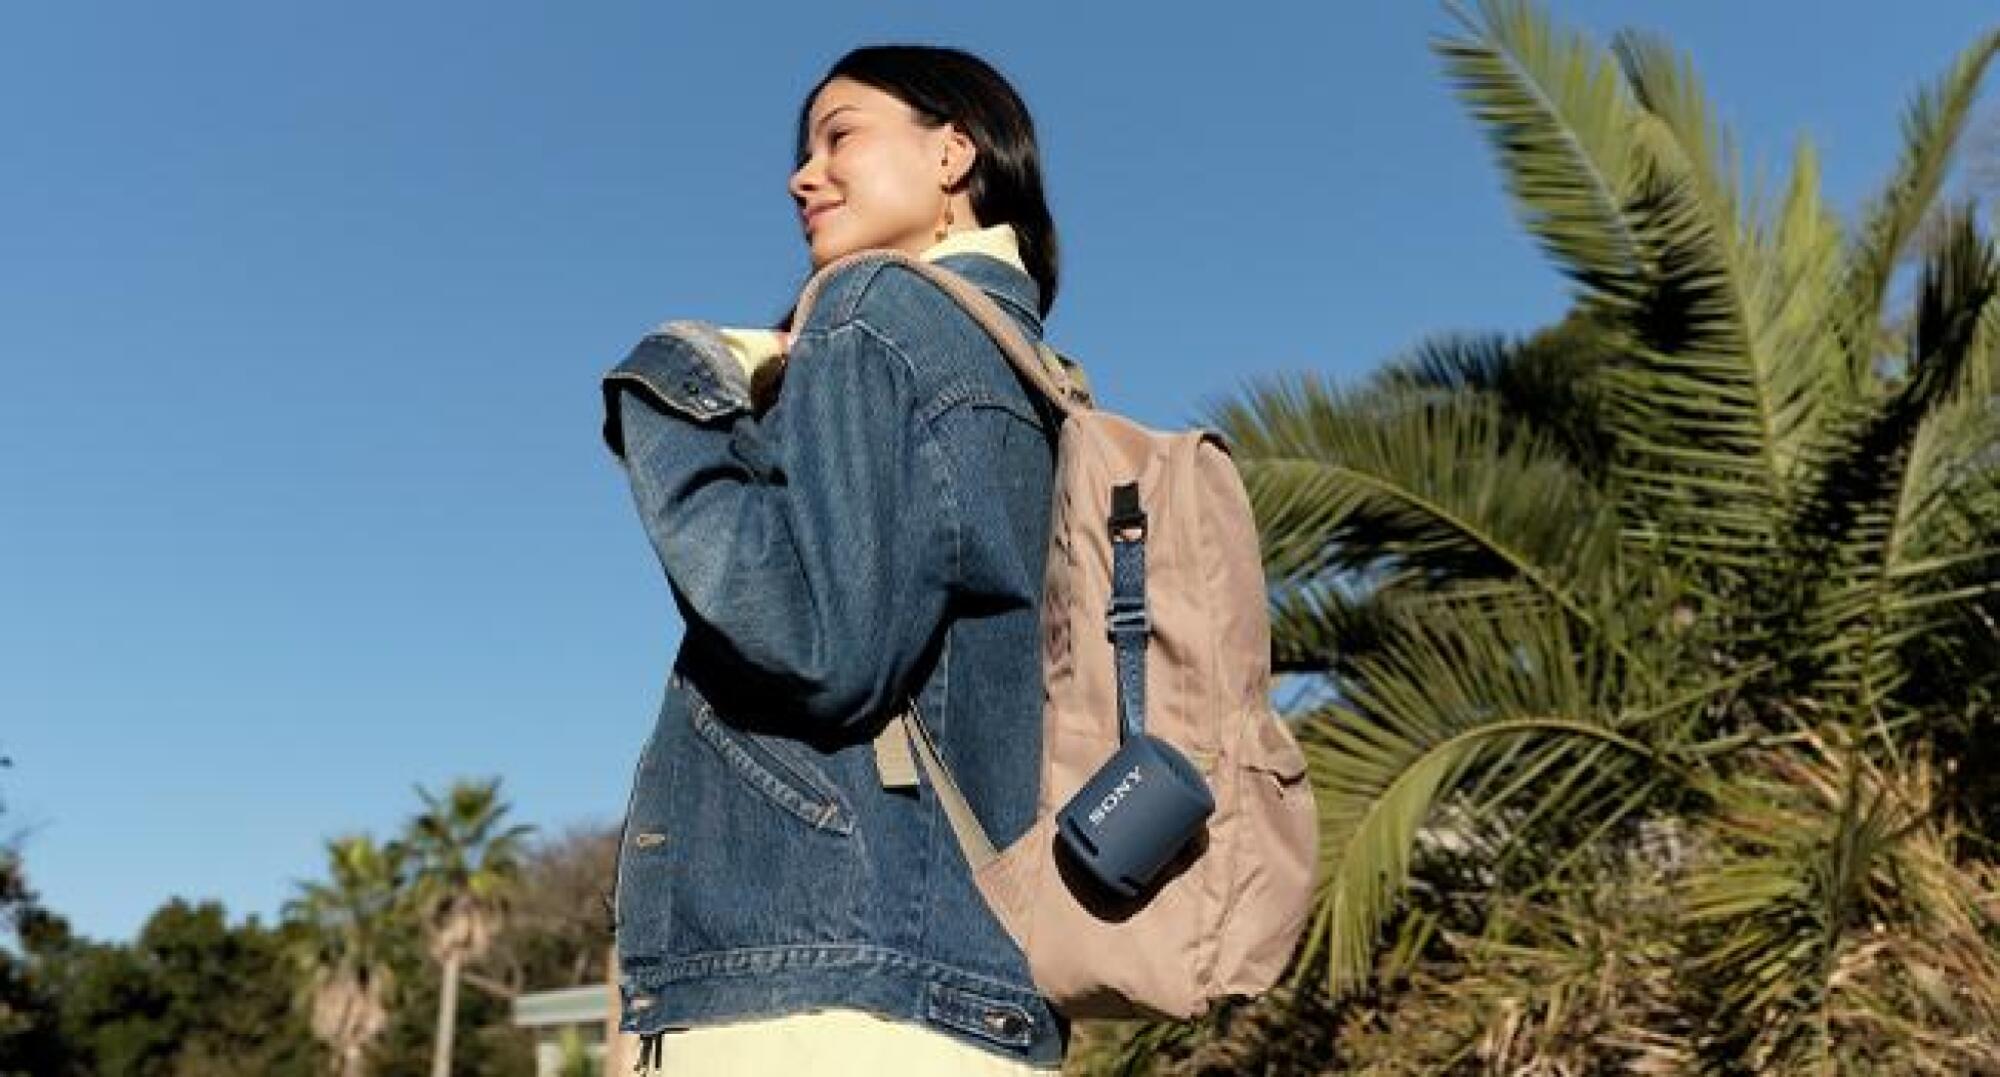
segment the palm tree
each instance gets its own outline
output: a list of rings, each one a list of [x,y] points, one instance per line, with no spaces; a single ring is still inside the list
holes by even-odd
[[[499,779],[482,782],[457,782],[441,798],[420,787],[417,791],[426,809],[412,820],[407,840],[418,860],[414,896],[432,957],[441,966],[442,982],[432,1077],[448,1077],[451,1069],[458,983],[464,965],[483,954],[506,916],[519,877],[524,839],[534,828],[524,825],[501,827],[510,806],[498,798]]]
[[[399,844],[380,845],[365,835],[328,841],[329,880],[299,884],[299,894],[284,905],[284,918],[302,925],[293,957],[301,971],[311,1030],[333,1052],[339,1077],[364,1077],[368,1046],[387,1028],[395,987],[390,958],[405,923],[403,876],[405,852]]]
[[[1279,668],[1325,679],[1331,698],[1300,725],[1322,814],[1321,889],[1288,997],[1340,1002],[1342,1072],[2000,1072],[2000,887],[1971,739],[1992,729],[2000,660],[2000,257],[1970,208],[1939,203],[1955,149],[2000,35],[1982,36],[1910,107],[1895,175],[1849,230],[1823,204],[1812,149],[1800,146],[1781,189],[1752,184],[1684,58],[1655,37],[1621,33],[1608,50],[1558,27],[1522,0],[1485,0],[1437,48],[1460,95],[1488,134],[1523,223],[1575,287],[1571,318],[1529,341],[1442,337],[1356,390],[1306,376],[1255,388],[1211,417],[1233,442],[1263,530]],[[1934,228],[1903,319],[1897,267],[1925,229]]]

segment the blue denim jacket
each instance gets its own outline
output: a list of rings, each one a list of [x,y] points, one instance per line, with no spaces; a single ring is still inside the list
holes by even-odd
[[[830,277],[795,340],[780,400],[761,416],[749,409],[743,375],[709,325],[673,321],[647,337],[604,379],[606,440],[622,460],[644,525],[686,625],[655,727],[637,762],[620,847],[614,899],[625,1030],[642,1033],[840,1005],[920,1023],[1012,1059],[1053,1066],[1063,1057],[1069,1026],[1035,990],[1023,957],[982,900],[931,788],[884,789],[873,758],[872,737],[908,701],[918,706],[987,832],[1002,846],[1027,830],[1035,811],[1042,733],[1039,616],[1055,444],[1053,415],[1023,388],[993,341],[941,291],[906,268],[867,258]],[[960,252],[937,259],[996,299],[1035,340],[1042,337],[1033,278],[997,258]]]

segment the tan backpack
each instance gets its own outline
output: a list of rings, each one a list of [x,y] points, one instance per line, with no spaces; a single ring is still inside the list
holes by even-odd
[[[1041,630],[1045,701],[1037,819],[1017,841],[996,852],[913,707],[885,727],[874,748],[885,787],[917,786],[913,745],[970,864],[977,888],[1025,956],[1038,990],[1070,1018],[1198,1017],[1215,999],[1269,990],[1286,967],[1305,924],[1315,885],[1317,816],[1302,752],[1269,703],[1269,614],[1256,528],[1240,478],[1218,435],[1204,431],[1160,433],[1099,409],[1054,349],[1031,342],[988,296],[945,267],[889,250],[852,253],[821,268],[800,298],[795,324],[802,324],[820,282],[841,266],[864,257],[895,260],[935,282],[971,314],[1003,350],[1013,367],[1063,415],[1054,481]],[[1108,894],[1079,872],[1060,847],[1057,814],[1121,746],[1121,698],[1112,628],[1114,489],[1134,486],[1145,517],[1137,615],[1122,622],[1131,668],[1145,671],[1137,687],[1145,732],[1167,741],[1195,766],[1213,796],[1213,812],[1156,884],[1133,900]]]

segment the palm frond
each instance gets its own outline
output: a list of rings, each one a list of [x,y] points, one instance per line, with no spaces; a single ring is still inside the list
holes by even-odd
[[[1868,416],[1845,446],[1833,453],[1799,530],[1847,571],[1832,575],[1809,616],[1830,657],[1829,684],[1866,713],[1878,712],[1908,676],[1900,658],[1904,642],[1953,618],[1953,605],[1978,597],[1978,585],[1964,586],[1964,569],[2000,565],[2000,550],[1986,545],[1978,522],[1963,515],[1964,506],[1979,503],[2000,439],[2000,419],[1991,406],[1990,370],[1983,351],[1987,327],[2000,317],[2000,257],[1980,231],[1970,210],[1949,215],[1945,242],[1924,271],[1906,381]]]
[[[1689,64],[1650,39],[1627,34],[1614,58],[1579,37],[1558,31],[1528,4],[1498,1],[1481,5],[1484,21],[1465,20],[1472,36],[1440,45],[1460,92],[1488,130],[1528,227],[1583,289],[1583,300],[1612,335],[1619,358],[1606,380],[1611,427],[1617,432],[1621,505],[1633,548],[1723,565],[1715,591],[1726,592],[1773,547],[1800,456],[1819,418],[1824,349],[1797,328],[1814,314],[1795,310],[1785,282],[1765,283],[1761,234],[1740,229],[1730,140],[1709,118]]]
[[[1220,407],[1209,421],[1229,438],[1258,520],[1268,574],[1278,580],[1316,577],[1329,572],[1381,572],[1390,578],[1519,579],[1586,622],[1592,616],[1566,581],[1608,571],[1614,548],[1606,508],[1589,483],[1540,442],[1507,437],[1492,406],[1480,400],[1441,399],[1419,392],[1344,392],[1315,377],[1305,376],[1253,386],[1242,400]]]
[[[1644,554],[1711,567],[1717,596],[1731,592],[1737,579],[1767,561],[1790,497],[1787,450],[1799,433],[1782,420],[1780,402],[1793,397],[1797,371],[1765,369],[1752,353],[1744,316],[1745,302],[1730,272],[1724,247],[1687,177],[1655,170],[1634,205],[1655,271],[1629,305],[1626,349],[1607,379],[1612,423],[1618,435],[1617,476],[1629,543]]]
[[[1673,48],[1664,38],[1643,31],[1625,30],[1613,36],[1611,49],[1638,106],[1655,119],[1671,138],[1703,204],[1712,213],[1718,233],[1731,236],[1739,218],[1742,164],[1733,134],[1713,117],[1690,57]]]
[[[1392,389],[1416,388],[1443,394],[1478,394],[1492,401],[1504,430],[1543,442],[1561,453],[1581,472],[1594,479],[1600,475],[1612,448],[1603,413],[1601,379],[1609,348],[1606,333],[1579,308],[1558,323],[1517,342],[1500,335],[1444,334],[1427,339],[1406,355],[1390,360],[1375,377],[1375,384]]]
[[[1312,947],[1325,959],[1330,991],[1338,993],[1365,980],[1375,940],[1407,876],[1418,833],[1444,798],[1483,763],[1504,757],[1520,770],[1592,784],[1594,747],[1602,744],[1641,759],[1655,759],[1652,749],[1617,727],[1607,696],[1617,689],[1576,645],[1564,616],[1552,613],[1501,618],[1436,616],[1404,626],[1399,646],[1357,661],[1362,669],[1347,703],[1299,727],[1322,817],[1321,890]]]
[[[1819,201],[1819,173],[1809,144],[1801,143],[1775,224],[1767,224],[1761,192],[1753,189],[1747,203],[1741,192],[1741,165],[1732,134],[1712,117],[1690,59],[1656,36],[1627,30],[1614,38],[1613,49],[1649,122],[1642,126],[1655,168],[1684,178],[1693,192],[1693,202],[1707,214],[1718,263],[1736,300],[1745,353],[1743,358],[1761,398],[1772,470],[1781,477],[1792,473],[1803,446],[1810,443],[1824,392],[1821,386],[1831,355],[1824,310],[1840,252],[1838,227]]]
[[[1627,293],[1634,273],[1642,264],[1640,245],[1624,214],[1636,177],[1632,100],[1611,58],[1586,38],[1553,25],[1535,5],[1517,0],[1481,0],[1478,19],[1454,7],[1465,34],[1433,43],[1460,95],[1487,132],[1526,227],[1566,274],[1590,292]]]
[[[1272,589],[1271,624],[1274,671],[1286,673],[1318,673],[1333,679],[1336,685],[1353,676],[1355,661],[1397,644],[1399,626],[1433,615],[1499,616],[1527,609],[1552,608],[1546,595],[1519,581],[1447,580],[1395,583],[1368,576],[1333,576],[1292,580]]]
[[[1984,33],[1955,59],[1948,71],[1913,99],[1903,119],[1904,149],[1893,177],[1867,208],[1854,243],[1845,258],[1845,278],[1839,310],[1844,311],[1843,336],[1849,381],[1860,386],[1873,378],[1877,360],[1884,354],[1880,334],[1885,303],[1896,267],[1945,184],[1987,70],[2000,46],[2000,31]]]

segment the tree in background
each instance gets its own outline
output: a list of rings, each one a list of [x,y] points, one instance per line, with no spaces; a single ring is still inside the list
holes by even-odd
[[[398,1002],[391,1010],[389,1025],[369,1053],[372,1074],[425,1075],[435,1063],[437,1020],[442,991],[442,969],[429,957],[420,935],[398,962]],[[461,991],[456,1003],[456,1026],[451,1063],[453,1077],[515,1077],[533,1072],[535,1053],[534,1032],[513,1025],[510,1000],[480,990]]]
[[[533,828],[527,825],[503,826],[509,806],[498,798],[499,779],[482,782],[457,782],[441,798],[420,787],[418,791],[426,809],[412,821],[406,840],[417,861],[413,895],[431,955],[442,971],[432,1077],[449,1077],[456,1019],[458,985],[463,966],[483,954],[506,917],[518,889],[523,841]]]
[[[603,983],[610,936],[607,897],[616,838],[616,826],[575,826],[524,844],[518,884],[506,915],[483,955],[465,961],[461,980],[473,989],[459,995],[452,1064],[454,1074],[518,1073],[532,1062],[533,1034],[512,1024],[511,1002],[523,993],[567,986]],[[380,1041],[370,1055],[378,1072],[421,1072],[432,1064],[442,984],[439,965],[425,960],[419,949],[398,965],[401,991]]]
[[[366,835],[337,838],[327,842],[328,880],[300,883],[298,896],[286,904],[285,917],[298,925],[292,955],[313,1033],[334,1056],[338,1077],[364,1077],[370,1047],[387,1027],[396,989],[394,958],[410,932],[411,917],[405,894],[407,852],[398,842],[379,845]]]
[[[308,1077],[315,1071],[312,1039],[294,1003],[285,929],[265,929],[253,916],[241,925],[230,926],[219,902],[192,905],[176,898],[154,912],[130,945],[92,943],[54,932],[38,939],[31,950],[50,976],[64,1060],[61,1069],[34,1071],[37,1077],[94,1077],[105,1074],[156,1077]]]
[[[450,1012],[471,1030],[445,1063],[459,1075],[520,1074],[533,1068],[533,1036],[512,1024],[510,1001],[523,991],[602,981],[609,926],[606,902],[616,828],[576,826],[545,843],[522,844],[529,827],[504,827],[494,783],[458,786],[445,798],[426,796],[404,839],[381,844],[364,834],[328,841],[326,877],[299,884],[278,928],[228,924],[220,904],[169,900],[130,943],[98,943],[78,937],[29,890],[16,839],[0,842],[0,1077],[193,1077],[305,1077],[325,1058],[340,1077],[374,1073],[416,1073],[439,1063],[438,1016]],[[481,991],[445,1006],[445,937],[492,943],[461,951],[460,969]],[[468,885],[473,904],[440,902],[437,889],[453,879]],[[494,878],[514,877],[513,891],[495,890]],[[446,908],[480,922],[453,925]],[[426,941],[439,959],[426,961]]]
[[[1528,342],[1444,337],[1353,391],[1308,376],[1256,389],[1212,417],[1233,443],[1263,529],[1279,668],[1324,679],[1328,692],[1300,726],[1323,818],[1318,906],[1287,990],[1197,1026],[1151,1026],[1105,1057],[1115,1068],[1154,1053],[1158,1073],[1250,1072],[1299,1062],[1290,1046],[1337,1025],[1342,1035],[1305,1073],[2000,1073],[2000,880],[1990,738],[2000,673],[2000,257],[1972,208],[1939,200],[1999,35],[1981,37],[1910,108],[1895,174],[1849,230],[1823,205],[1814,154],[1802,145],[1781,188],[1753,185],[1684,58],[1652,36],[1623,33],[1605,50],[1518,0],[1487,0],[1438,48],[1454,84],[1491,142],[1524,224],[1576,287],[1572,317]]]
[[[521,993],[605,982],[613,930],[609,898],[618,834],[617,826],[579,825],[530,844],[524,851],[517,894],[508,916],[480,963],[465,970],[465,981],[491,994],[511,1000]]]
[[[0,843],[0,1075],[43,1077],[195,1077],[306,1077],[313,1072],[312,1042],[291,1004],[286,928],[266,929],[254,918],[231,926],[220,903],[172,900],[151,915],[131,944],[98,944],[74,936],[64,918],[42,906],[28,885],[17,836]]]
[[[36,896],[29,888],[18,852],[10,848],[0,848],[0,1077],[16,1077],[41,1072],[55,1072],[59,1067],[59,1045],[54,1036],[54,1001],[48,996],[38,969],[25,953],[19,925],[22,918],[34,915]]]
[[[50,945],[68,937],[67,923],[41,907],[29,884],[17,834],[0,839],[0,1077],[22,1077],[63,1072],[67,1065],[62,1043],[56,1032],[57,1008],[48,986],[48,971],[38,955]],[[11,759],[0,755],[0,769],[11,767]],[[0,801],[0,814],[4,814],[4,801]]]

